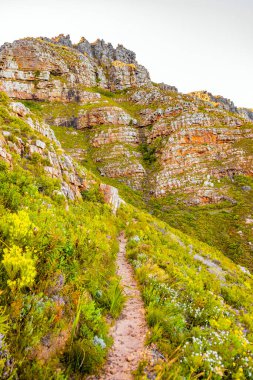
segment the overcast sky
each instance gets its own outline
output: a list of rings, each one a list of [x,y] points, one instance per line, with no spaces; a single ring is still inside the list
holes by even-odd
[[[78,42],[82,35],[93,43],[98,37],[112,43],[115,47],[119,43],[136,52],[138,61],[148,68],[153,81],[176,85],[181,92],[188,92],[196,90],[207,90],[215,94],[219,94],[229,98],[234,101],[236,105],[253,108],[253,51],[252,47],[253,33],[253,0],[69,0],[0,0],[1,19],[0,26],[0,44],[28,36],[43,36],[52,37],[61,33],[70,34],[73,42]]]

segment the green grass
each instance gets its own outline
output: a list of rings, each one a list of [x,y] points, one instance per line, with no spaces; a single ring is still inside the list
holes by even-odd
[[[104,362],[111,343],[105,316],[117,317],[124,301],[118,284],[119,280],[115,270],[115,259],[118,248],[119,223],[112,214],[109,206],[105,204],[98,190],[99,180],[86,171],[86,180],[92,179],[92,186],[82,199],[72,202],[57,193],[60,189],[60,181],[49,177],[44,173],[43,165],[48,164],[40,155],[36,154],[23,158],[9,150],[13,159],[11,168],[1,158],[0,167],[0,289],[1,293],[0,310],[0,328],[2,343],[0,357],[0,377],[27,379],[58,379],[79,378],[98,371]],[[38,138],[49,144],[49,141],[31,128],[22,119],[12,116],[8,110],[8,102],[2,102],[0,110],[0,128],[12,132],[12,141],[17,136],[28,142]],[[53,349],[48,355],[48,343]],[[35,267],[35,277],[30,277]],[[12,256],[17,251],[19,255]],[[36,103],[35,110],[39,108]],[[104,342],[102,347],[99,342]]]
[[[233,147],[237,149],[242,149],[248,155],[253,155],[253,143],[252,139],[247,138],[243,138],[234,143]]]
[[[149,339],[165,357],[165,361],[161,361],[154,367],[148,363],[148,370],[158,379],[230,379],[235,378],[252,379],[253,353],[252,344],[253,338],[252,303],[250,302],[253,283],[252,276],[243,273],[236,265],[217,250],[170,227],[166,224],[136,209],[129,207],[121,210],[120,218],[127,220],[126,232],[128,240],[127,251],[129,259],[135,269],[142,293],[147,313],[147,319],[151,332]],[[225,278],[210,272],[208,267],[196,259],[194,255],[199,255],[222,269],[225,274]],[[144,377],[145,363],[141,371]],[[138,373],[137,379],[143,377]]]
[[[247,267],[253,271],[252,258],[252,251],[251,247],[248,243],[251,239],[251,231],[252,225],[246,223],[246,219],[253,209],[252,196],[252,191],[243,191],[242,187],[246,185],[253,189],[253,182],[251,178],[246,176],[236,176],[233,181],[224,178],[219,185],[222,186],[227,186],[228,195],[238,203],[232,204],[228,201],[215,204],[200,206],[189,206],[185,203],[186,195],[179,192],[173,195],[158,199],[150,198],[148,208],[153,211],[156,216],[173,226],[192,236],[194,236],[212,246],[216,247],[235,262]]]
[[[92,187],[82,191],[82,199],[72,202],[57,194],[61,182],[45,175],[43,167],[47,162],[37,154],[21,157],[6,147],[13,157],[12,168],[0,161],[0,332],[4,334],[2,349],[5,353],[0,359],[0,378],[6,370],[7,363],[13,363],[8,369],[7,378],[34,379],[79,379],[98,372],[103,364],[112,341],[108,334],[107,317],[118,318],[122,309],[124,298],[115,267],[119,231],[125,230],[128,239],[127,255],[136,272],[145,305],[147,321],[150,327],[149,344],[154,344],[166,359],[154,367],[149,363],[141,363],[135,377],[143,380],[146,365],[157,379],[253,379],[253,326],[251,297],[253,284],[252,276],[242,271],[233,261],[253,269],[250,244],[252,225],[244,223],[253,208],[252,190],[243,191],[242,186],[253,186],[252,178],[237,175],[232,181],[225,178],[215,185],[226,188],[227,194],[238,203],[223,202],[219,204],[196,207],[186,205],[187,195],[179,192],[162,199],[145,199],[143,191],[135,191],[116,180],[100,176],[94,159],[97,150],[91,147],[90,140],[98,130],[106,130],[109,126],[101,126],[85,132],[63,127],[52,127],[67,152],[84,151],[80,165],[85,168],[86,181],[92,180]],[[143,107],[127,102],[128,91],[113,93],[106,90],[98,90],[102,96],[101,103],[85,105],[24,101],[33,112],[32,118],[76,117],[79,112],[96,106],[118,104],[135,117]],[[50,146],[50,141],[31,129],[24,120],[10,114],[8,109],[9,99],[0,94],[0,129],[11,131],[11,141],[17,142],[19,137],[30,143],[40,138]],[[117,216],[113,216],[109,207],[104,202],[99,190],[99,181],[118,187],[121,198],[135,207],[127,205],[121,208]],[[158,139],[151,145],[142,147],[142,159],[148,171],[156,168],[155,155],[163,140]],[[11,267],[3,258],[16,247],[21,250],[18,265]],[[55,347],[47,359],[39,360],[49,345]],[[241,148],[250,153],[248,142],[241,140]],[[113,146],[109,145],[98,152],[103,156]],[[33,267],[36,271],[35,279],[27,279]],[[124,144],[130,153],[135,153],[137,148]],[[152,213],[172,226],[148,214]],[[120,157],[118,162],[124,165],[124,158]],[[22,278],[27,280],[21,287]],[[62,336],[67,337],[62,344]]]

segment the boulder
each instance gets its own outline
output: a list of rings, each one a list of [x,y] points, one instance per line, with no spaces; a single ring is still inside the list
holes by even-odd
[[[109,204],[111,205],[113,213],[116,214],[117,211],[120,206],[120,205],[125,203],[119,196],[118,189],[112,186],[105,184],[101,183],[103,184],[100,184],[100,190],[104,198],[104,201]]]

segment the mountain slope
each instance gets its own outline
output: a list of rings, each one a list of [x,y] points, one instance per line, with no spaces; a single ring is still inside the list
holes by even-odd
[[[246,378],[252,378],[252,333],[251,308],[252,276],[245,268],[236,266],[220,252],[171,228],[164,223],[130,205],[122,205],[116,218],[103,202],[102,194],[97,191],[99,180],[86,171],[87,188],[79,185],[74,199],[66,201],[69,194],[61,191],[62,174],[56,179],[50,178],[50,171],[45,170],[44,143],[47,147],[47,157],[50,157],[50,140],[41,133],[46,131],[56,144],[53,132],[45,125],[36,131],[25,121],[28,114],[36,126],[40,125],[35,116],[2,94],[1,107],[1,184],[0,188],[1,210],[1,308],[2,378],[37,379],[81,378],[98,370],[106,356],[107,349],[112,341],[108,338],[105,315],[117,316],[121,310],[123,299],[115,272],[115,256],[118,246],[116,237],[120,230],[125,230],[128,241],[127,247],[129,258],[135,268],[147,309],[147,320],[151,329],[149,340],[153,354],[152,360],[146,367],[143,363],[137,373],[145,372],[161,378],[183,378],[190,374],[207,378],[212,374],[213,378],[231,378],[232,374]],[[41,147],[35,156],[32,148],[35,138]],[[56,166],[64,153],[58,144]],[[21,110],[26,111],[27,115],[19,116]],[[26,147],[25,154],[17,145]],[[82,191],[83,200],[79,195],[78,189]],[[67,181],[67,170],[63,172]]]
[[[0,147],[1,177],[0,186],[1,308],[0,329],[2,346],[0,372],[2,378],[33,379],[81,379],[100,370],[112,342],[108,334],[109,323],[120,314],[124,299],[115,268],[119,232],[126,231],[128,258],[135,269],[146,308],[146,318],[150,328],[148,339],[152,356],[146,364],[141,362],[135,378],[182,379],[188,378],[219,379],[251,379],[253,375],[252,328],[252,276],[246,267],[252,270],[252,111],[239,109],[226,99],[207,93],[180,94],[175,87],[151,82],[147,70],[138,64],[134,54],[121,46],[116,49],[100,40],[91,45],[84,39],[76,46],[67,37],[61,35],[53,39],[23,39],[0,48],[0,89],[4,90],[0,97]]]

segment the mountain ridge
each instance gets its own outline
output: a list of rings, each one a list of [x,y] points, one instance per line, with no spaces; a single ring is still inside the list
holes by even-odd
[[[43,379],[68,380],[103,376],[103,370],[112,342],[108,330],[120,315],[125,299],[122,281],[116,272],[116,258],[119,247],[118,238],[124,237],[124,250],[119,253],[125,255],[134,270],[145,306],[145,316],[148,326],[147,343],[150,356],[136,366],[135,359],[127,357],[125,369],[130,380],[133,365],[136,379],[179,379],[192,378],[215,379],[252,379],[253,358],[252,287],[252,163],[252,124],[248,117],[224,108],[231,105],[212,98],[212,102],[191,95],[178,93],[175,88],[161,84],[138,85],[138,67],[108,62],[101,70],[110,74],[105,82],[110,88],[99,87],[101,82],[93,81],[96,76],[90,58],[81,61],[71,47],[28,39],[5,48],[0,51],[0,88],[8,91],[0,93],[0,295],[0,377],[4,379]],[[81,88],[79,80],[96,86]],[[119,85],[126,88],[112,90]]]

